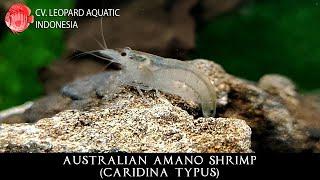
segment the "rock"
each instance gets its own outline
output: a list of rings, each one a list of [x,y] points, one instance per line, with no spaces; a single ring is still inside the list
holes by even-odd
[[[318,147],[312,144],[317,143],[317,139],[320,139],[320,103],[317,103],[317,96],[309,95],[299,95],[296,91],[296,87],[294,83],[289,79],[281,75],[275,74],[270,74],[262,77],[259,81],[258,86],[271,94],[280,101],[284,105],[287,110],[286,112],[274,111],[274,115],[279,117],[284,116],[288,116],[284,114],[290,114],[294,120],[289,120],[293,122],[290,126],[296,126],[304,131],[308,134],[310,138],[306,144],[305,142],[303,146],[308,145],[314,146],[316,152]],[[296,131],[291,134],[296,134],[297,139],[304,137]],[[293,131],[297,130],[297,128],[292,128]],[[283,117],[283,119],[289,119],[284,117]]]
[[[4,118],[0,120],[0,123],[9,124],[24,123],[26,122],[26,120],[22,114],[12,114],[12,115],[5,117]]]
[[[297,106],[299,102],[298,98],[298,94],[297,94],[295,85],[291,80],[284,76],[276,74],[271,74],[263,76],[259,81],[258,84],[259,87],[268,92],[271,94],[278,96],[287,104],[293,106]]]
[[[299,106],[296,107],[294,112],[295,116],[299,121],[299,123],[303,125],[313,139],[318,140],[320,139],[320,97],[319,95],[311,94],[307,94],[305,95],[300,97],[299,100],[300,98]]]
[[[118,94],[116,98],[112,101],[107,101],[98,108],[92,109],[88,111],[71,110],[62,112],[51,118],[46,118],[41,120],[34,124],[1,125],[0,138],[0,152],[112,152],[116,151],[127,152],[251,152],[250,146],[251,130],[244,120],[224,118],[201,118],[195,119],[185,111],[178,107],[173,106],[170,102],[163,97],[152,100],[150,96],[147,97],[150,102],[146,104],[138,94],[125,90],[122,94]]]
[[[46,117],[50,117],[56,114],[61,111],[66,109],[70,106],[71,102],[70,98],[61,96],[61,95],[56,94],[58,95],[52,95],[44,97],[34,102],[34,104],[28,109],[23,113],[24,118],[27,122],[32,123],[38,121],[38,120]]]
[[[154,91],[148,91],[143,93],[149,103],[144,102],[137,91],[131,87],[122,87],[121,91],[106,99],[95,96],[87,96],[87,94],[94,94],[97,89],[105,87],[105,84],[87,83],[92,80],[97,81],[101,75],[87,77],[77,82],[67,85],[64,94],[72,97],[79,96],[82,101],[69,99],[65,106],[59,106],[62,112],[51,118],[42,119],[34,125],[1,125],[3,129],[0,136],[5,151],[24,150],[33,142],[32,146],[39,144],[37,150],[55,152],[64,148],[69,151],[116,151],[114,150],[133,152],[154,152],[161,149],[166,152],[184,152],[188,150],[198,152],[249,152],[250,146],[254,152],[303,152],[308,151],[319,152],[319,139],[317,135],[320,129],[314,122],[319,122],[319,106],[313,105],[295,91],[294,84],[286,78],[278,75],[266,75],[257,83],[235,77],[225,72],[221,66],[211,61],[200,59],[188,61],[204,73],[215,86],[217,94],[217,118],[202,118],[199,106],[192,102],[186,101],[176,96],[160,92],[160,97],[156,96]],[[31,136],[13,135],[20,129],[31,129],[40,133],[26,133]],[[251,142],[248,142],[243,134],[248,134],[248,130],[244,131],[244,124],[248,124],[252,131]],[[164,138],[170,129],[179,132],[177,136]],[[212,129],[222,122],[227,123],[225,128],[217,129]],[[117,146],[112,137],[119,139],[123,138]],[[122,136],[134,137],[140,140],[126,139]],[[224,139],[226,134],[230,134],[231,140]],[[86,90],[81,89],[86,84],[90,84]],[[85,138],[95,139],[91,143]],[[46,144],[51,148],[43,150]],[[153,134],[149,133],[150,128],[153,129]],[[97,145],[97,141],[101,141],[102,145]],[[182,146],[176,148],[177,142]],[[220,140],[217,132],[221,132]],[[45,144],[40,144],[46,138]],[[171,138],[172,143],[166,142]],[[64,111],[67,109],[74,109],[71,111]],[[247,148],[240,148],[245,144]],[[233,138],[238,136],[241,140]],[[42,107],[39,102],[38,108]],[[108,142],[104,141],[107,136]],[[197,148],[195,142],[199,143]],[[238,122],[243,122],[241,126]],[[235,126],[234,122],[240,126]],[[92,137],[87,135],[92,133]]]
[[[252,129],[252,142],[253,150],[260,152],[260,151],[295,152],[314,150],[312,145],[310,145],[310,140],[308,132],[300,121],[292,110],[292,105],[298,105],[299,99],[295,90],[293,83],[281,77],[276,81],[268,81],[269,83],[268,87],[275,87],[277,93],[272,93],[261,88],[255,83],[235,77],[224,72],[220,66],[211,62],[204,60],[191,61],[209,77],[216,87],[218,98],[217,102],[218,104],[217,117],[223,117],[244,119]],[[268,83],[262,83],[267,81],[261,80],[259,85]],[[289,105],[285,102],[296,102]],[[285,86],[291,88],[280,88]],[[270,78],[275,76],[266,76]]]
[[[33,105],[33,103],[31,102],[27,102],[23,104],[22,105],[11,108],[0,112],[0,123],[15,123],[26,122],[21,114],[23,113]]]
[[[74,100],[81,100],[96,96],[96,92],[97,90],[107,88],[108,84],[108,79],[112,72],[102,72],[104,73],[99,73],[95,75],[77,79],[73,82],[66,85],[61,89],[61,93],[64,95],[69,97]]]

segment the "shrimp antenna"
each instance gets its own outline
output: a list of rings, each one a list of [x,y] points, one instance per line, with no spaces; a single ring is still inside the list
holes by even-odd
[[[103,56],[97,54],[98,51],[99,53],[99,50],[91,50],[93,51],[88,51],[80,53],[75,56],[79,56],[77,57],[85,55],[91,55],[100,59],[111,62],[116,63],[117,63],[117,62],[109,58],[107,58]]]
[[[107,45],[105,39],[103,28],[103,17],[101,17],[100,20],[100,29],[103,42],[103,44],[105,48],[106,49],[107,49]]]
[[[70,61],[76,58],[83,57],[81,56],[89,55],[94,56],[101,59],[114,62],[115,61],[113,61],[110,59],[108,59],[102,56],[100,56],[94,53],[100,52],[99,51],[101,50],[84,51],[86,52],[84,52],[80,50],[76,50],[75,52],[76,53],[67,58],[67,61]]]
[[[97,40],[97,38],[91,34],[90,35],[97,43],[100,47],[100,48],[105,49],[105,47],[102,43],[101,45],[101,42]]]
[[[76,58],[87,55],[95,56],[96,57],[103,60],[109,61],[103,68],[101,71],[103,71],[107,69],[112,63],[118,63],[112,60],[96,54],[95,53],[101,50],[94,50],[85,52],[78,50],[76,50],[77,54],[75,55],[70,56],[72,57],[68,57],[67,61],[70,61]]]

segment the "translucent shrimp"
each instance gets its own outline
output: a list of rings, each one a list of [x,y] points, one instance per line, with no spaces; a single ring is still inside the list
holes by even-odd
[[[145,90],[149,90],[153,89],[180,96],[184,99],[193,101],[200,104],[202,109],[203,115],[205,117],[215,116],[216,102],[216,94],[213,85],[208,78],[204,76],[195,68],[189,63],[181,61],[175,59],[165,58],[151,54],[146,53],[133,50],[129,48],[115,50],[109,49],[101,50],[94,52],[96,55],[110,61],[115,62],[121,65],[121,71],[114,80],[116,85],[127,85],[135,87],[138,89],[139,93],[141,93],[141,89]]]

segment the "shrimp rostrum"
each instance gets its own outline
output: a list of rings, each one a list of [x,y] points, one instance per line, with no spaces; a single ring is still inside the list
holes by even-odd
[[[95,51],[92,54],[101,58],[121,65],[121,70],[115,79],[113,77],[113,86],[127,85],[136,87],[139,92],[142,90],[159,90],[166,93],[177,95],[186,100],[191,100],[201,105],[203,116],[206,117],[214,116],[216,107],[216,94],[213,85],[208,78],[202,75],[192,64],[174,59],[160,57],[155,55],[124,48],[115,50],[111,49],[107,49]]]

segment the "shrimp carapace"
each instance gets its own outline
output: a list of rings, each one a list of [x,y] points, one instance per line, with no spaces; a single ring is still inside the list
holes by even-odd
[[[179,96],[186,100],[191,100],[201,105],[203,116],[206,117],[214,116],[216,107],[216,94],[213,85],[207,77],[206,77],[189,63],[171,58],[165,58],[155,55],[134,50],[127,48],[121,49],[107,49],[96,51],[97,55],[103,59],[117,63],[121,65],[121,70],[116,79],[119,81],[115,84],[134,86],[140,91],[140,89],[147,90],[153,89],[162,91],[166,93],[178,95]]]

